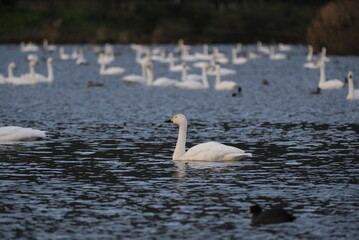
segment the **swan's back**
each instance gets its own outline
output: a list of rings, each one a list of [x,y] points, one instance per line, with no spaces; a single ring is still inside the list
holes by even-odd
[[[0,127],[0,142],[9,141],[30,141],[39,139],[47,137],[46,136],[44,131],[43,131],[30,128],[25,128],[14,126],[8,126],[4,127]]]
[[[324,89],[336,89],[344,87],[344,83],[342,81],[335,79],[331,80],[327,80],[324,82],[320,82],[319,84],[319,88]]]
[[[183,160],[188,160],[211,161],[232,161],[239,160],[243,158],[253,156],[249,153],[246,153],[242,150],[238,148],[230,146],[225,145],[217,142],[209,142],[205,143],[199,144],[191,148],[186,152]]]
[[[197,81],[186,81],[184,82],[179,82],[175,84],[176,89],[177,88],[184,89],[200,89],[209,88],[205,86],[201,83]]]

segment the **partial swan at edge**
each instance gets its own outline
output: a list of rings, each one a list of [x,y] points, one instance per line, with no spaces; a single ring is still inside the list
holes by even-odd
[[[2,142],[6,142],[27,141],[33,141],[39,139],[46,138],[45,131],[30,128],[26,128],[15,126],[6,126],[4,127],[0,127],[0,143]]]

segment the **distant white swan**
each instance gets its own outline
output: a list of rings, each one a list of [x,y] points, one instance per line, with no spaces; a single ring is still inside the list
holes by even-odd
[[[29,64],[30,70],[30,74],[29,78],[23,77],[15,77],[13,74],[13,69],[17,68],[16,67],[16,64],[14,63],[13,62],[8,65],[8,74],[7,83],[14,85],[32,85],[36,83],[35,78],[34,65],[37,63],[33,61],[30,61]]]
[[[65,53],[64,48],[65,47],[60,47],[59,50],[59,56],[60,60],[68,60],[70,59],[70,55]]]
[[[175,65],[175,60],[173,56],[173,53],[170,53],[169,55],[170,61],[168,62],[169,64],[169,71],[176,72],[181,72],[182,70],[182,64],[179,64]]]
[[[274,46],[271,46],[270,49],[270,53],[269,58],[272,60],[283,60],[287,58],[288,57],[284,54],[279,53],[275,53],[275,49]]]
[[[137,61],[141,66],[141,75],[132,74],[124,76],[122,79],[124,82],[131,83],[142,84],[146,84],[147,80],[146,79],[146,71],[145,67],[147,63],[148,62],[142,61]]]
[[[202,73],[201,78],[202,76],[202,82],[187,79],[187,72],[186,67],[183,68],[182,73],[181,82],[179,82],[174,85],[176,88],[183,89],[205,89],[209,88],[209,85],[207,75],[207,70],[208,66],[203,66],[202,69]]]
[[[187,120],[184,114],[177,114],[168,121],[174,123],[179,126],[179,130],[177,142],[172,158],[174,160],[182,160],[205,161],[230,161],[239,160],[246,157],[250,157],[253,155],[250,153],[245,153],[245,151],[235,147],[229,146],[216,142],[208,142],[196,145],[191,148],[186,152],[185,148],[187,131]]]
[[[104,62],[100,62],[100,74],[103,75],[116,75],[123,74],[125,71],[125,69],[120,67],[110,67],[106,69],[105,67],[106,63]]]
[[[238,84],[233,81],[221,81],[220,69],[220,65],[218,64],[216,64],[215,68],[216,74],[215,87],[213,87],[217,90],[233,90],[238,89]]]
[[[353,76],[352,72],[349,72],[348,75],[348,92],[347,99],[350,100],[359,100],[359,89],[355,89],[354,80],[353,81]]]
[[[48,75],[46,76],[40,74],[35,72],[34,67],[37,64],[29,64],[30,72],[30,73],[22,75],[22,77],[34,80],[36,82],[52,82],[54,79],[52,64],[53,60],[52,58],[48,58],[46,61],[47,65],[47,71]]]
[[[150,86],[164,86],[162,87],[168,86],[172,86],[179,82],[177,80],[165,77],[161,77],[154,80],[153,79],[153,68],[152,64],[148,64],[146,65],[147,81],[147,85]]]
[[[5,127],[0,127],[0,143],[8,142],[27,141],[33,141],[39,139],[46,138],[45,131],[38,130],[30,128],[26,128],[15,126],[7,126]]]
[[[39,47],[35,44],[31,42],[30,42],[26,44],[23,42],[22,41],[20,45],[21,51],[22,52],[27,52],[38,51],[39,49]]]
[[[79,49],[78,58],[76,60],[76,64],[79,65],[87,65],[88,63],[88,62],[84,56],[83,48],[81,48]]]
[[[320,70],[320,78],[319,82],[318,87],[323,90],[324,89],[337,89],[342,88],[344,87],[344,83],[341,81],[337,79],[330,80],[326,80],[325,77],[325,63],[324,58],[322,61],[321,59]]]
[[[234,48],[232,50],[232,64],[241,65],[239,64],[244,64],[248,62],[247,58],[243,57],[238,57],[237,54],[237,50],[238,49]]]
[[[50,45],[49,46],[48,41],[49,40],[45,39],[43,41],[43,46],[45,50],[50,51],[54,51],[58,48],[54,45]]]

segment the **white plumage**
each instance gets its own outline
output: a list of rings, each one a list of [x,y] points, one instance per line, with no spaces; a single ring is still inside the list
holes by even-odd
[[[27,141],[31,141],[43,138],[46,138],[45,131],[30,128],[26,128],[15,126],[7,126],[5,127],[1,127],[0,130],[0,143],[2,142],[6,142]]]
[[[179,131],[178,138],[175,150],[172,159],[175,160],[182,160],[205,161],[230,161],[239,160],[246,157],[250,157],[253,155],[250,153],[245,153],[245,151],[235,147],[229,146],[216,142],[209,142],[196,145],[191,148],[186,152],[185,149],[187,129],[187,121],[186,117],[182,114],[177,114],[169,120],[179,126]]]

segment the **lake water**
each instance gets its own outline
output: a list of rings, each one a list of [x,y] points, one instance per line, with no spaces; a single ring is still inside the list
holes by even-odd
[[[347,86],[339,90],[326,90],[317,96],[308,93],[316,89],[319,78],[319,69],[303,69],[307,47],[294,45],[287,60],[273,61],[266,58],[250,61],[244,65],[227,64],[225,67],[237,70],[237,74],[222,79],[236,81],[242,88],[242,97],[231,97],[232,91],[217,91],[213,89],[214,78],[210,77],[211,88],[207,90],[181,90],[170,87],[165,88],[126,84],[119,76],[100,76],[95,54],[88,45],[83,45],[89,65],[77,66],[74,61],[59,61],[57,53],[37,52],[41,59],[50,56],[55,58],[54,64],[55,81],[51,84],[38,84],[30,86],[0,85],[0,126],[10,125],[34,128],[47,131],[47,139],[28,143],[0,145],[0,239],[354,239],[359,237],[359,157],[359,101],[346,101]],[[243,149],[254,155],[239,162],[218,163],[173,162],[172,155],[177,137],[177,126],[163,122],[177,113],[185,113],[189,122],[187,147],[206,141],[216,141]],[[254,227],[250,226],[250,216],[244,213],[254,202],[267,209],[271,206],[281,204],[298,218],[294,222]],[[330,56],[331,61],[326,64],[326,77],[344,79],[350,69],[354,74],[354,80],[359,79],[359,57]],[[17,45],[0,45],[0,73],[5,74],[10,61],[17,63],[16,75],[27,72],[28,65]],[[127,68],[125,74],[140,73],[140,68],[134,61],[134,53],[128,45],[115,45],[116,59],[109,65]],[[167,64],[155,63],[155,76],[181,77],[179,73],[167,73]],[[35,70],[46,75],[46,64],[42,59]],[[103,87],[87,88],[87,81],[103,83]],[[232,45],[218,45],[219,49],[229,55]],[[191,53],[203,51],[201,46],[192,46]],[[200,69],[192,68],[189,73],[199,73]],[[70,52],[73,46],[65,46],[65,51]],[[269,85],[260,84],[265,78]],[[255,46],[244,46],[245,51]],[[165,45],[169,50],[175,46]]]

